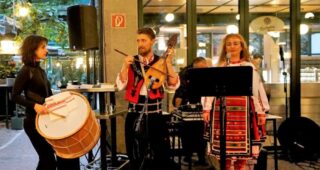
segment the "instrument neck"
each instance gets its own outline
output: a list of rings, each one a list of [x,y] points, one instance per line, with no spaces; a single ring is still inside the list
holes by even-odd
[[[162,57],[165,59],[168,57],[169,50],[173,48],[172,47],[168,47],[166,51],[165,52]]]

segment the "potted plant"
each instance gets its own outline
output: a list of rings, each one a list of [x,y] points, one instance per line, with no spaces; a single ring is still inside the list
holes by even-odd
[[[16,62],[13,60],[9,61],[8,62],[8,71],[9,69],[8,73],[9,73],[6,78],[6,84],[9,86],[13,86],[15,79],[15,75],[17,70],[16,69]]]
[[[4,62],[0,63],[0,84],[6,84],[10,86],[12,86],[14,82],[15,78],[16,70],[16,65],[15,61],[11,60],[7,62]]]
[[[6,84],[6,80],[7,70],[6,70],[4,65],[0,63],[0,84]]]

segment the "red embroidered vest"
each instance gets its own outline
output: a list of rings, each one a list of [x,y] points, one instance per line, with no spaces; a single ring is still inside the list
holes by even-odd
[[[141,67],[139,62],[137,61],[136,61],[129,67],[128,72],[128,81],[126,89],[125,99],[132,103],[138,103],[140,91],[142,87],[144,84],[144,79]],[[154,99],[163,98],[164,91],[162,86],[158,89],[154,89],[150,90],[149,97],[150,99]],[[151,66],[158,61],[159,58],[160,57],[155,55],[153,61],[150,61],[152,62],[148,64],[151,65]],[[139,60],[139,59],[138,55],[133,57],[137,60]],[[148,67],[144,67],[144,70],[147,71],[148,69]]]

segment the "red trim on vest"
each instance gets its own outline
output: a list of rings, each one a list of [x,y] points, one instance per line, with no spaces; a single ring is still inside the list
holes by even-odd
[[[140,92],[141,89],[144,84],[144,79],[139,80],[139,81],[136,86],[134,96],[132,96],[132,95],[134,88],[134,72],[132,68],[130,67],[129,66],[128,73],[128,83],[126,89],[125,99],[130,102],[133,103],[138,103],[139,96]],[[160,98],[162,99],[164,95],[160,91],[160,89],[155,89],[157,90],[151,90],[149,96],[150,99],[156,99]]]

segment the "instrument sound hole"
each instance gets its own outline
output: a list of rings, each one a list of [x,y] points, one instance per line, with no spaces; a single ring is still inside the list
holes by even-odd
[[[155,82],[159,83],[159,79],[156,79]]]

